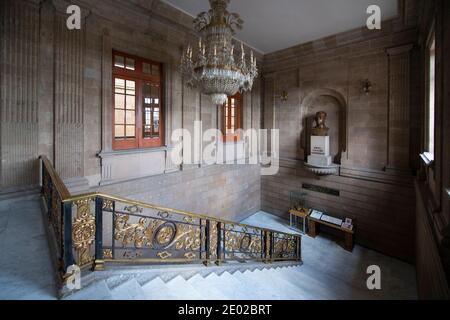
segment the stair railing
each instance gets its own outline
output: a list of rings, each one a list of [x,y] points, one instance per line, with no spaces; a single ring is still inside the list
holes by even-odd
[[[71,195],[46,156],[41,156],[42,166],[42,193],[47,212],[51,233],[55,239],[59,268],[63,277],[69,267],[75,265],[81,268],[91,267],[96,271],[104,270],[105,264],[146,264],[203,263],[207,266],[214,262],[218,265],[228,261],[257,261],[267,263],[278,261],[301,261],[301,236],[233,222],[218,218],[172,209],[96,192],[75,196]]]

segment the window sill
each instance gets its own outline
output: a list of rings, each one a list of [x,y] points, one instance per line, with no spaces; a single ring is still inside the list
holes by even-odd
[[[226,146],[229,145],[233,145],[244,144],[244,141],[243,140],[239,140],[237,141],[222,141],[222,145]]]
[[[100,152],[98,155],[99,158],[105,158],[117,156],[128,155],[140,154],[151,153],[161,152],[166,151],[172,149],[166,146],[162,146],[164,147],[149,148],[143,149],[138,149],[118,150],[114,151]]]
[[[420,156],[424,164],[428,167],[432,167],[434,163],[434,157],[431,153],[425,152],[421,154],[420,155]]]

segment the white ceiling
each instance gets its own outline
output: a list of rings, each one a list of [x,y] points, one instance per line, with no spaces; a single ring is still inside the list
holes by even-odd
[[[369,15],[365,12],[370,4],[379,5],[382,12],[382,21],[396,17],[398,11],[397,0],[232,0],[228,11],[239,13],[244,20],[244,29],[237,33],[236,38],[244,42],[262,53],[269,53],[353,29],[365,26]],[[165,2],[193,16],[203,11],[209,10],[209,0],[162,0]]]

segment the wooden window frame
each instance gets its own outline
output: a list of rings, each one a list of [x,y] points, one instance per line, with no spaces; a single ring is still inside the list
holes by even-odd
[[[240,141],[241,137],[238,129],[242,129],[242,94],[238,92],[233,96],[229,96],[226,104],[224,104],[223,118],[222,123],[224,135],[224,142],[236,142]],[[227,107],[230,115],[231,115],[231,99],[235,99],[237,103],[236,111],[235,116],[235,133],[230,134],[226,131],[231,128],[231,122],[232,116],[228,117],[228,123],[226,123],[227,118],[226,115],[226,111]]]
[[[425,152],[430,160],[434,160],[436,148],[436,86],[437,88],[436,75],[437,58],[436,53],[436,42],[435,31],[433,30],[430,34],[427,44],[426,65],[427,69],[426,78],[426,92],[425,115]],[[431,78],[431,68],[432,58],[434,59],[433,76],[433,81]],[[433,95],[433,106],[431,104],[431,98]],[[430,125],[431,121],[433,122],[433,129]],[[434,88],[434,92],[432,92],[432,85]],[[431,107],[433,107],[433,113],[431,110]]]
[[[161,147],[164,145],[165,115],[163,88],[164,80],[163,67],[162,63],[160,63],[114,50],[113,49],[112,56],[112,144],[113,150],[119,150],[140,149]],[[136,98],[135,113],[135,138],[125,139],[116,139],[115,132],[115,82],[116,78],[133,81],[135,81],[135,94]],[[144,114],[143,96],[142,92],[143,85],[148,82],[159,86],[159,137],[144,138],[144,126],[143,122]],[[135,70],[129,70],[125,68],[115,67],[115,57],[120,56],[124,57],[125,65],[127,58],[134,59],[135,63]],[[151,65],[158,65],[159,69],[159,76],[155,76],[143,73],[143,66],[145,62]]]

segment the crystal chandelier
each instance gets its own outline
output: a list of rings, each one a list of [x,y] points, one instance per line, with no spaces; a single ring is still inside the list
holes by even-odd
[[[246,62],[244,47],[241,42],[241,50],[239,58],[235,58],[235,50],[232,39],[236,29],[242,29],[243,21],[237,13],[230,13],[226,10],[230,0],[209,0],[211,8],[208,12],[201,12],[194,21],[194,29],[201,34],[197,49],[194,51],[190,44],[184,51],[181,60],[180,70],[188,86],[200,88],[203,94],[210,95],[215,105],[222,105],[227,102],[227,97],[234,95],[239,91],[248,91],[252,89],[253,83],[258,74],[257,64],[252,50],[249,63]]]

